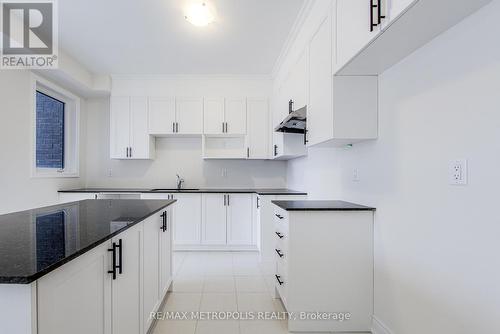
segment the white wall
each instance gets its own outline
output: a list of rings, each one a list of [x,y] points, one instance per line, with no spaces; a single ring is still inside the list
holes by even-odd
[[[32,122],[33,113],[32,102],[32,74],[27,71],[5,70],[0,72],[0,196],[0,214],[15,211],[41,206],[53,204],[58,200],[57,190],[61,188],[71,188],[80,187],[83,183],[82,178],[31,178],[33,129]],[[84,177],[84,160],[81,155],[80,175]],[[85,122],[84,119],[81,124],[82,142],[84,142]],[[81,103],[81,115],[85,115],[85,101]],[[84,150],[84,143],[81,148]]]
[[[376,206],[375,237],[375,314],[394,334],[493,333],[500,328],[500,221],[498,210],[500,181],[494,177],[500,165],[500,46],[494,36],[500,36],[500,0],[495,1],[380,76],[380,137],[377,141],[356,145],[351,149],[312,148],[309,157],[292,161],[288,164],[288,187],[307,190],[312,198],[338,198]],[[458,158],[469,159],[469,186],[448,185],[448,162]],[[352,182],[353,168],[359,168],[360,182]]]
[[[86,185],[90,187],[95,186],[120,187],[175,187],[176,173],[180,174],[186,181],[185,187],[284,187],[286,183],[286,163],[279,161],[228,161],[202,160],[201,138],[156,138],[156,159],[151,161],[122,161],[109,159],[109,99],[95,99],[88,102],[87,178]],[[113,94],[118,95],[169,96],[202,96],[229,97],[234,96],[269,97],[272,81],[265,77],[249,77],[189,76],[125,77],[113,77]],[[222,168],[227,169],[227,177],[222,176]]]

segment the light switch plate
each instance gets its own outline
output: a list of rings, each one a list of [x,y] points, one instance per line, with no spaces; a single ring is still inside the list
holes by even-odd
[[[467,164],[468,166],[467,160],[463,159],[459,159],[451,161],[450,160],[449,167],[449,183],[452,185],[466,185],[468,182],[468,171]]]

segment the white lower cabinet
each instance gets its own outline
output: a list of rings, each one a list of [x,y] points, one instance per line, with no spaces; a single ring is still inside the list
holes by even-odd
[[[77,259],[52,272],[37,281],[37,300],[38,334],[65,334],[69,333],[82,334],[94,333],[99,334],[111,334],[111,297],[112,277],[108,274],[110,254],[108,250],[112,242],[106,242]]]
[[[171,209],[166,208],[127,230],[101,245],[43,277],[37,281],[37,334],[65,334],[69,333],[86,334],[90,333],[97,334],[145,334],[151,326],[150,313],[157,311],[172,280],[171,258],[172,218]]]
[[[203,205],[202,209],[203,215],[202,223],[203,227],[202,240],[202,245],[227,246],[254,246],[253,239],[253,217],[254,213],[253,206],[252,194],[203,194],[202,199]]]
[[[125,232],[112,239],[112,248],[116,250],[112,253],[117,265],[112,269],[116,271],[116,279],[113,279],[112,286],[112,333],[117,334],[133,334],[142,333],[142,326],[141,293],[140,288],[142,270],[141,269],[141,254],[143,226],[140,224],[131,228]]]
[[[181,247],[188,247],[200,244],[201,240],[202,202],[201,204],[202,195],[197,193],[143,193],[141,195],[141,199],[176,199],[175,207],[171,209],[173,218],[176,223],[173,227],[173,238],[174,248]]]
[[[203,227],[202,240],[202,244],[207,245],[225,245],[227,241],[227,237],[226,232],[227,228],[226,215],[226,208],[227,194],[202,194],[202,210],[203,214],[202,223]]]
[[[252,222],[253,214],[253,203],[251,194],[230,194],[228,197],[226,220],[227,218],[227,245],[252,245],[253,224]]]
[[[287,211],[275,206],[274,228],[268,236],[274,239],[274,248],[276,265],[275,286],[276,297],[281,298],[287,311],[295,314],[314,315],[318,312],[328,314],[329,319],[313,319],[300,316],[288,319],[288,331],[296,332],[370,332],[373,312],[373,211]],[[349,320],[339,321],[342,316],[349,316]]]

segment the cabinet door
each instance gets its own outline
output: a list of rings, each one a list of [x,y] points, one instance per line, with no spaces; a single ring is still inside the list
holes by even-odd
[[[333,78],[331,74],[332,62],[331,49],[332,51],[331,20],[329,15],[323,21],[316,32],[313,36],[309,46],[310,58],[310,99],[307,112],[307,129],[308,145],[314,145],[332,138],[333,134],[332,85]]]
[[[176,121],[178,126],[177,133],[182,134],[202,134],[203,130],[203,98],[176,98]]]
[[[149,134],[156,135],[170,134],[174,133],[175,119],[175,98],[149,98]]]
[[[252,194],[228,194],[227,213],[227,243],[230,245],[251,245],[253,237],[252,225],[253,209]]]
[[[247,99],[247,119],[248,133],[247,137],[248,143],[248,159],[269,159],[269,146],[270,128],[269,119],[268,100],[264,98],[260,99]]]
[[[226,207],[225,194],[203,194],[202,199],[203,205],[202,209],[203,215],[203,223],[202,244],[211,245],[226,245]]]
[[[167,210],[167,228],[165,232],[162,231],[160,234],[160,271],[159,300],[161,301],[164,297],[169,287],[172,280],[172,234],[173,220],[174,218],[172,205]],[[174,206],[177,204],[173,204]]]
[[[151,147],[151,141],[148,128],[148,102],[146,97],[131,97],[130,102],[130,143],[130,159],[150,159]]]
[[[177,193],[173,195],[176,200],[174,211],[174,245],[199,245],[201,236],[201,223],[202,219],[201,210],[201,194],[179,194]]]
[[[224,125],[224,98],[204,98],[204,134],[222,134]]]
[[[110,106],[110,154],[112,159],[127,159],[127,150],[130,145],[130,97],[111,97]]]
[[[226,133],[231,134],[246,134],[246,115],[247,111],[246,106],[246,98],[225,98],[225,115],[226,129]]]
[[[112,241],[118,244],[121,239],[122,243],[122,273],[117,273],[116,279],[112,281],[112,330],[113,334],[135,334],[142,333],[142,325],[141,290],[140,286],[141,280],[141,266],[142,228],[143,224],[139,224],[113,238]],[[117,264],[120,264],[119,258],[117,249]]]
[[[69,333],[82,334],[109,334],[111,330],[110,312],[111,308],[111,278],[108,273],[110,262],[108,249],[111,243],[107,242],[59,268],[38,280],[37,284],[38,294],[38,334],[65,334]]]
[[[143,285],[143,315],[144,333],[147,331],[151,324],[152,320],[150,317],[150,313],[157,310],[161,301],[160,296],[160,239],[162,232],[161,228],[162,226],[163,219],[161,215],[163,211],[148,218],[143,224]]]
[[[293,109],[296,110],[305,106],[308,104],[308,79],[309,81],[308,72],[308,53],[306,48],[302,53],[297,61],[293,66],[290,75],[290,97],[294,102]]]
[[[370,32],[370,22],[371,13],[373,13],[373,19],[376,24],[377,20],[377,8],[371,8],[371,2],[368,0],[337,0],[337,15],[336,19],[337,27],[336,31],[337,33],[337,51],[335,59],[336,64],[335,68],[339,69],[367,45],[380,31],[380,27],[375,27]]]

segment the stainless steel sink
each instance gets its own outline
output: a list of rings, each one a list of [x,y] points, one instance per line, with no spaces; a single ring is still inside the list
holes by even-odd
[[[172,188],[157,188],[155,189],[151,189],[152,192],[175,192],[182,191],[197,191],[200,189],[196,188],[184,188],[180,189]]]

